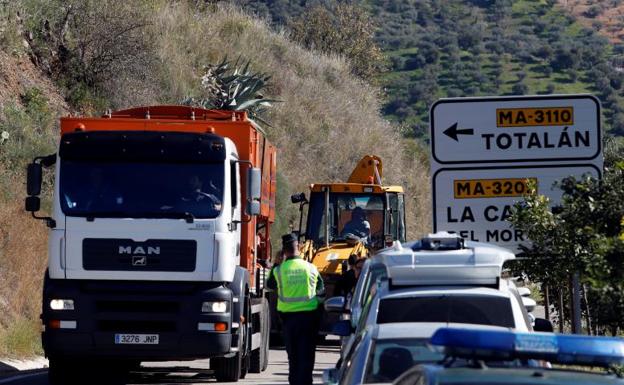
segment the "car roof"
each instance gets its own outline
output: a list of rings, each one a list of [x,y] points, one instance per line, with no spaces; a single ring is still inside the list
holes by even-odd
[[[423,296],[434,296],[438,295],[459,296],[464,295],[487,296],[492,296],[505,298],[509,298],[510,294],[508,290],[498,290],[493,288],[483,287],[461,286],[418,286],[414,287],[409,287],[384,291],[380,293],[380,299],[397,298],[405,298]]]
[[[618,377],[614,375],[582,371],[559,369],[552,369],[529,367],[523,367],[503,368],[491,367],[486,370],[474,368],[460,367],[439,369],[440,367],[436,365],[424,365],[434,367],[440,370],[435,370],[437,379],[445,384],[477,384],[481,385],[494,384],[519,384],[528,385],[532,384],[549,385],[559,384],[572,385],[582,384],[603,385],[624,384],[624,379]]]
[[[458,241],[456,245],[452,245],[447,248],[443,247],[432,249],[430,244],[437,242],[454,241],[458,239],[446,233],[437,233],[419,241],[402,244],[396,240],[393,247],[381,250],[374,256],[371,264],[383,264],[387,270],[388,277],[396,286],[431,285],[452,285],[456,284],[488,286],[497,283],[502,272],[503,264],[507,261],[515,259],[515,255],[509,250],[494,245],[483,243]],[[425,248],[421,248],[422,245],[430,245]]]
[[[510,330],[508,328],[488,325],[466,324],[439,322],[410,322],[406,323],[388,323],[375,325],[376,330],[374,339],[378,340],[395,339],[405,339],[412,338],[416,339],[423,338],[429,339],[437,329],[445,327],[451,327],[475,329],[500,330]]]

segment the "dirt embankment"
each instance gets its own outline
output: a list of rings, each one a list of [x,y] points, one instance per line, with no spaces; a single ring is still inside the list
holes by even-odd
[[[70,109],[58,87],[43,73],[37,68],[26,55],[14,56],[4,51],[0,50],[0,112],[8,103],[21,103],[20,96],[30,89],[37,88],[46,99],[51,109],[51,110],[69,114]]]

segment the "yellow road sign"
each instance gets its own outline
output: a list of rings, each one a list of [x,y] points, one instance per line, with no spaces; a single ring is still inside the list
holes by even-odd
[[[454,180],[453,183],[455,199],[482,198],[505,197],[522,197],[528,190],[528,185],[531,182],[537,185],[537,179],[533,177],[528,178],[513,178],[489,179]]]
[[[505,108],[496,110],[496,121],[497,127],[519,127],[542,126],[565,126],[574,124],[574,114],[573,107],[548,107],[546,108]]]

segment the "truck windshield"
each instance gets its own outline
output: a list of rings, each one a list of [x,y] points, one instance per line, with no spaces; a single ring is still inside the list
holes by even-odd
[[[371,243],[383,242],[384,228],[384,194],[350,193],[330,193],[329,200],[329,242],[343,240],[350,236],[353,236],[364,239]],[[311,194],[308,212],[307,231],[307,238],[319,243],[325,243],[325,192],[315,192]]]
[[[190,163],[93,162],[63,160],[61,164],[60,175],[60,201],[63,212],[70,216],[106,217],[173,218],[193,217],[198,218],[213,218],[218,216],[222,209],[225,163],[194,164]]]

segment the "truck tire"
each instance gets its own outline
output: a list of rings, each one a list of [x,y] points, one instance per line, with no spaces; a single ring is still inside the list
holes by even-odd
[[[248,294],[245,298],[244,315],[245,313],[246,320],[242,329],[243,333],[243,337],[242,339],[243,343],[240,349],[243,355],[242,358],[242,365],[240,375],[240,379],[244,379],[249,371],[250,366],[251,362],[251,342],[252,340],[253,326],[251,308],[251,298]]]
[[[223,357],[219,357],[211,359],[212,363],[211,367],[214,369],[215,373],[216,380],[219,382],[235,382],[239,380],[241,374],[242,364],[242,356],[240,352],[238,352],[232,357],[227,358]]]
[[[270,325],[269,306],[267,298],[261,298],[262,310],[260,316],[260,326],[261,340],[259,348],[251,352],[250,361],[250,367],[249,371],[252,373],[260,373],[266,369],[268,365],[269,345]]]
[[[246,318],[246,322],[242,323],[239,333],[241,334],[239,346],[239,350],[233,357],[218,357],[211,359],[211,367],[214,371],[217,382],[235,382],[240,379],[244,379],[248,370],[250,362],[250,343],[249,328],[251,312],[250,309],[251,303],[250,298],[246,296],[243,312]]]

